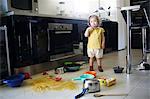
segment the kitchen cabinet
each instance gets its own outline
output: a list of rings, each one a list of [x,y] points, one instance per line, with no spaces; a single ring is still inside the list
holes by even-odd
[[[10,67],[9,56],[8,48],[7,39],[7,30],[6,26],[1,26],[0,29],[0,83],[1,85],[1,81],[7,77],[7,76],[11,75]]]
[[[11,15],[13,16],[8,16],[3,18],[3,22],[2,23],[7,25],[8,35],[8,42],[10,54],[10,63],[12,68],[24,67],[25,66],[36,64],[43,62],[47,62],[49,58],[48,55],[48,40],[47,27],[47,23],[43,20],[38,19],[28,16],[19,16]]]
[[[78,21],[71,19],[54,18],[37,16],[17,15],[11,15],[2,18],[2,24],[6,25],[8,30],[8,42],[10,57],[10,61],[11,69],[23,67],[41,63],[45,62],[49,62],[52,55],[68,53],[66,52],[72,52],[73,54],[73,43],[79,43],[80,39],[77,27],[80,21]]]
[[[106,46],[105,51],[106,53],[109,52],[118,50],[118,23],[117,22],[109,21],[103,21],[102,23],[102,27],[103,27],[105,31],[104,36],[105,34],[105,48]]]
[[[30,25],[28,20],[15,20],[14,23],[14,31],[15,31],[13,36],[9,38],[11,38],[15,41],[14,42],[10,42],[10,43],[12,47],[10,48],[14,48],[13,53],[11,53],[13,57],[12,62],[14,67],[19,67],[33,64],[33,61],[31,61],[33,57],[32,56],[33,52],[32,54],[33,51],[32,46],[32,36],[30,32],[32,32],[29,29],[29,27]]]
[[[32,50],[31,51],[33,63],[34,64],[45,62],[47,62],[49,58],[48,49],[48,43],[49,45],[48,40],[48,33],[47,28],[48,26],[46,21],[42,19],[32,19],[34,20],[30,20],[29,23],[29,28],[31,29],[28,29],[32,32],[30,32],[32,42],[31,40],[30,44],[31,42],[30,46]]]

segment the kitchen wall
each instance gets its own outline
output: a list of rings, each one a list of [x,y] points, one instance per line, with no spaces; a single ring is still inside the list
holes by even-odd
[[[38,3],[39,9],[39,13],[41,14],[45,14],[54,15],[68,17],[79,18],[83,18],[87,19],[87,17],[91,14],[97,9],[98,9],[98,0],[38,0],[39,4]]]
[[[111,0],[111,3],[110,0],[100,0],[100,6],[104,8],[106,11],[110,11],[110,16],[106,15],[105,13],[101,13],[101,16],[109,19],[113,21],[117,21],[118,23],[118,50],[120,50],[125,49],[126,45],[126,25],[125,20],[124,20],[122,15],[121,12],[121,7],[126,6],[128,6],[130,4],[130,0]],[[110,7],[110,10],[108,10],[108,7]]]
[[[116,13],[117,4],[116,0],[111,0],[111,3],[110,0],[100,0],[100,7],[103,7],[105,11],[101,11],[100,14],[102,18],[107,18],[113,21],[116,21],[117,19],[117,15],[116,17],[117,11]],[[107,12],[110,11],[110,16],[108,16]],[[110,6],[110,10],[108,9]]]

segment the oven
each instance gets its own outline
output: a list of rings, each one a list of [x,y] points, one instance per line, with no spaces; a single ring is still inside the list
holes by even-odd
[[[62,23],[48,23],[48,44],[49,42],[48,46],[48,50],[50,54],[50,56],[55,55],[62,54],[66,53],[73,52],[73,39],[72,34],[73,28],[72,24]]]

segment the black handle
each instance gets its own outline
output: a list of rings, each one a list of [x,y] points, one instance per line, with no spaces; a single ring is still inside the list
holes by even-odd
[[[75,96],[75,99],[77,99],[81,97],[85,94],[88,89],[88,88],[84,89],[83,89],[81,93]]]

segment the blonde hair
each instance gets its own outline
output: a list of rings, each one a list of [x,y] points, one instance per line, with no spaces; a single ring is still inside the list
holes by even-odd
[[[89,26],[90,24],[90,20],[91,18],[95,18],[97,20],[99,27],[101,24],[101,19],[96,15],[91,15],[90,17],[89,15],[88,24]]]

